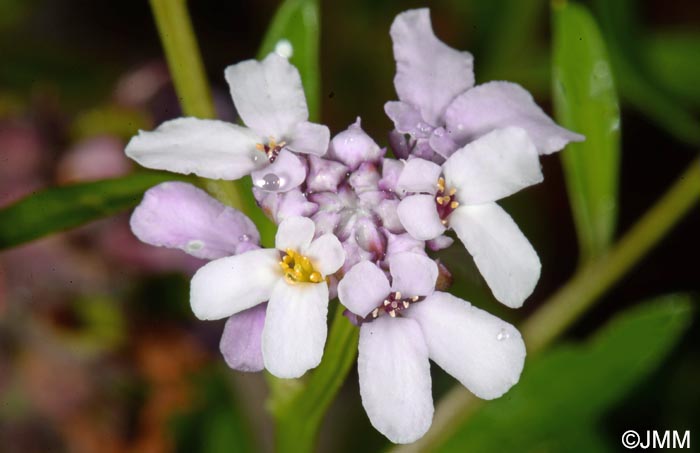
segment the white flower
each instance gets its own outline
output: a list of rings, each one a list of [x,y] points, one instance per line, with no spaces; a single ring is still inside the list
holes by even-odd
[[[263,61],[249,60],[227,67],[225,74],[237,112],[248,128],[216,120],[205,120],[193,118],[180,118],[165,122],[152,132],[141,132],[130,140],[125,153],[144,167],[187,174],[191,173],[208,178],[234,180],[252,173],[254,185],[267,191],[288,191],[300,185],[306,177],[306,166],[294,153],[322,155],[327,151],[330,135],[328,127],[308,121],[308,110],[299,72],[286,59],[272,52]]]
[[[512,127],[494,130],[456,151],[440,166],[432,162],[416,158],[407,161],[397,183],[398,191],[411,194],[402,200],[398,207],[398,217],[408,233],[419,240],[431,240],[443,234],[447,228],[452,228],[470,253],[497,300],[512,308],[520,307],[533,290],[539,278],[541,265],[536,252],[509,215],[495,201],[515,193],[523,188],[541,182],[543,178],[536,148],[524,129]]]
[[[421,438],[431,425],[433,414],[432,388],[429,359],[433,361],[478,397],[484,399],[498,398],[510,389],[519,379],[526,353],[521,335],[513,326],[463,300],[444,292],[434,291],[438,270],[434,261],[420,254],[406,252],[395,254],[390,263],[391,282],[379,267],[368,261],[357,263],[338,284],[339,300],[361,320],[358,362],[359,385],[363,405],[373,426],[392,441],[398,443],[409,443]]]
[[[273,375],[283,378],[297,378],[320,363],[327,334],[326,322],[329,293],[326,277],[336,272],[344,263],[345,253],[338,239],[333,234],[325,234],[314,240],[315,226],[311,219],[300,217],[294,217],[281,222],[276,237],[276,249],[260,249],[216,260],[207,264],[196,273],[191,282],[191,307],[196,316],[201,319],[221,319],[268,301],[262,336],[262,349],[264,365]]]

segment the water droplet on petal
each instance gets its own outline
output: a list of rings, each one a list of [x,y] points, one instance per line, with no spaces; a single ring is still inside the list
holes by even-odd
[[[433,131],[433,134],[438,137],[440,137],[444,136],[445,130],[442,128],[438,128]]]
[[[240,236],[239,236],[238,240],[241,242],[246,242],[250,240],[250,236],[248,234],[244,234]]]
[[[279,189],[280,185],[280,179],[277,175],[272,173],[269,173],[265,175],[259,180],[255,184],[264,190],[271,191],[275,191]]]
[[[510,338],[510,334],[505,330],[507,329],[501,329],[498,333],[496,337],[497,340],[499,341],[503,341],[509,338]]]
[[[201,250],[205,245],[205,243],[201,240],[191,240],[187,243],[186,248],[188,252],[193,252]]]

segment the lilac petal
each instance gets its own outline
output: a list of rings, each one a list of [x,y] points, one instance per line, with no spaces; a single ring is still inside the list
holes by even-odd
[[[384,199],[373,210],[375,214],[379,217],[382,226],[391,232],[397,234],[405,232],[398,215],[397,209],[399,203],[399,199]]]
[[[288,148],[294,152],[319,156],[324,155],[327,151],[330,139],[330,132],[327,126],[322,125],[305,121],[297,124],[294,128],[287,136]]]
[[[537,106],[529,92],[515,83],[496,81],[480,85],[457,97],[449,106],[446,113],[447,129],[451,131],[453,140],[462,146],[494,129],[513,126],[525,129],[540,154],[549,154],[560,150],[570,142],[584,141],[584,137],[559,126]]]
[[[443,235],[438,237],[431,240],[427,241],[426,245],[433,251],[438,251],[450,247],[454,243],[454,239],[449,236]]]
[[[247,372],[255,372],[262,371],[264,367],[261,347],[262,333],[267,303],[263,303],[244,311],[238,313],[228,318],[220,342],[220,350],[228,366],[235,370]]]
[[[456,199],[462,204],[479,204],[495,201],[513,194],[524,188],[542,181],[543,177],[537,152],[527,133],[521,128],[509,127],[494,130],[472,142],[453,154],[443,165],[446,185],[457,189]]]
[[[523,367],[526,354],[525,345],[519,332],[510,324],[447,293],[437,292],[404,312],[407,317],[416,320],[420,325],[429,349],[430,358],[477,396],[484,399],[491,399],[500,397],[518,382]]]
[[[250,173],[264,163],[255,159],[261,153],[256,150],[256,145],[260,140],[260,135],[250,129],[216,120],[204,120],[193,118],[178,118],[164,123],[152,132],[141,131],[129,141],[125,149],[126,155],[144,167],[186,174],[193,173],[199,176],[215,179],[236,180]]]
[[[398,207],[397,211],[402,224],[408,233],[418,240],[428,240],[433,239],[443,234],[446,229],[442,223],[438,214],[435,202],[435,197],[432,195],[412,195],[401,201]]]
[[[355,240],[360,247],[379,256],[384,255],[385,245],[385,240],[374,220],[367,217],[361,217],[363,218],[358,218],[353,227]]]
[[[393,255],[390,264],[390,271],[392,278],[392,290],[401,292],[405,297],[422,296],[428,296],[434,292],[438,274],[438,268],[435,262],[431,259],[423,254],[417,254],[409,252],[404,252]]]
[[[395,192],[398,179],[403,169],[404,164],[402,161],[395,159],[384,158],[382,164],[382,177],[378,183],[379,189],[384,191]]]
[[[400,133],[396,130],[392,130],[389,134],[389,145],[395,156],[399,159],[407,159],[409,156],[413,146],[408,137],[404,134]]]
[[[236,109],[245,124],[265,136],[272,136],[278,141],[285,140],[287,134],[291,132],[297,124],[304,122],[308,119],[308,110],[299,72],[288,60],[273,53],[267,56],[263,61],[247,60],[225,68],[225,74]]]
[[[141,241],[152,245],[180,249],[196,257],[211,260],[243,252],[252,246],[256,248],[260,238],[258,231],[250,219],[240,212],[219,202],[194,186],[180,182],[166,182],[153,187],[146,192],[140,205],[135,209],[130,221],[132,231]]]
[[[397,68],[394,84],[400,100],[410,103],[419,108],[423,120],[435,126],[443,124],[443,117],[445,110],[454,97],[473,86],[474,80],[472,55],[467,52],[461,52],[447,46],[434,35],[430,21],[430,12],[426,8],[403,12],[396,17],[390,29]]]
[[[307,171],[305,163],[297,156],[284,148],[279,154],[274,162],[261,169],[254,171],[251,175],[254,185],[262,190],[272,192],[285,192],[295,188],[302,184],[305,180]]]
[[[350,170],[354,170],[359,167],[362,162],[376,162],[383,156],[383,152],[372,138],[367,135],[361,127],[361,122],[359,116],[355,123],[351,124],[346,130],[336,135],[331,141],[327,157],[337,160],[348,166]]]
[[[322,234],[333,233],[337,227],[340,220],[341,214],[337,212],[329,211],[320,211],[315,213],[312,218],[316,226],[316,234]]]
[[[309,156],[309,172],[306,179],[307,190],[313,192],[336,191],[339,185],[345,176],[348,170],[346,166],[339,162],[321,158],[314,156]]]
[[[428,140],[430,146],[436,153],[445,158],[450,157],[459,147],[456,142],[452,138],[451,133],[446,130],[441,126],[433,131]]]
[[[431,425],[433,413],[430,368],[428,356],[428,349],[419,325],[413,319],[381,317],[373,321],[362,325],[360,332],[358,363],[358,373],[362,403],[373,426],[393,442],[398,443],[410,443],[423,436]]]
[[[342,243],[346,256],[345,262],[342,268],[343,272],[347,272],[356,264],[363,261],[371,261],[376,260],[377,257],[371,252],[365,250],[355,242],[355,238],[351,236]]]
[[[344,201],[341,196],[342,189],[337,190],[340,193],[326,192],[310,193],[307,198],[312,202],[318,204],[320,207],[320,211],[336,212],[340,210],[344,207]]]
[[[432,162],[418,158],[414,158],[407,161],[397,183],[397,188],[399,193],[422,193],[435,194],[437,190],[437,183],[443,169],[438,165]]]
[[[428,138],[433,130],[433,126],[426,123],[422,119],[420,111],[409,103],[398,101],[390,101],[386,103],[384,108],[387,115],[394,123],[396,131],[402,134],[408,134],[415,138]]]
[[[253,186],[253,192],[258,203],[265,213],[278,224],[288,218],[297,216],[308,217],[314,214],[318,210],[318,205],[308,200],[304,194],[297,188],[284,193],[276,192],[265,192]]]
[[[338,285],[338,295],[340,302],[352,312],[357,315],[364,318],[388,296],[391,290],[388,279],[383,271],[373,263],[369,261],[361,261],[353,266],[345,275]]]
[[[375,164],[371,162],[363,162],[350,176],[348,181],[350,185],[355,191],[356,193],[360,193],[368,191],[378,191],[378,183],[380,179],[380,175]]]
[[[386,260],[390,262],[391,258],[395,255],[404,252],[410,252],[414,253],[425,254],[425,242],[416,239],[407,233],[399,234],[393,234],[385,229],[384,233],[387,238]]]

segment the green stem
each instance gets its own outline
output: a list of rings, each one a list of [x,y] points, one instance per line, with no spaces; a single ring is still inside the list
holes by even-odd
[[[184,114],[200,118],[214,118],[216,114],[196,39],[188,12],[185,0],[150,0],[152,10],[177,94]],[[230,181],[205,179],[201,178],[203,187],[213,195],[224,203],[244,211],[251,206],[246,202],[238,187],[240,183]]]
[[[325,349],[323,361],[308,377],[300,391],[280,404],[270,408],[276,419],[276,434],[275,443],[277,452],[312,452],[324,414],[342,385],[355,359],[360,329],[350,323],[343,314],[343,307],[337,305],[329,336]],[[280,398],[270,398],[274,401],[280,401]]]
[[[607,291],[639,262],[700,199],[700,159],[696,159],[659,201],[648,211],[610,251],[599,259],[583,266],[572,279],[553,295],[519,327],[528,347],[528,355],[537,354],[551,344]],[[443,397],[437,407],[431,429],[423,438],[413,444],[393,448],[392,453],[402,452],[435,451],[459,429],[469,417],[475,413],[484,402],[476,398],[462,386],[456,386]]]

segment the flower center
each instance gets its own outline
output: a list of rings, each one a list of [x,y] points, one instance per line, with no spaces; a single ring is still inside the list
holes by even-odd
[[[445,185],[445,178],[439,177],[437,184],[437,192],[435,196],[435,200],[438,213],[442,223],[445,225],[450,214],[459,206],[459,202],[455,199],[456,189],[454,188],[447,188]]]
[[[323,277],[313,266],[308,257],[302,255],[291,249],[287,249],[280,262],[280,268],[281,266],[286,281],[291,284],[302,283],[318,283],[323,281]]]
[[[388,314],[392,318],[397,316],[403,311],[409,308],[411,304],[416,303],[424,299],[418,296],[408,297],[403,297],[402,293],[398,292],[392,292],[385,298],[381,304],[362,320],[362,322],[369,322],[379,317],[380,316]]]
[[[264,153],[268,159],[269,163],[274,163],[277,157],[286,144],[285,140],[277,143],[273,137],[270,137],[268,144],[264,144],[260,143],[256,144],[256,149]]]

